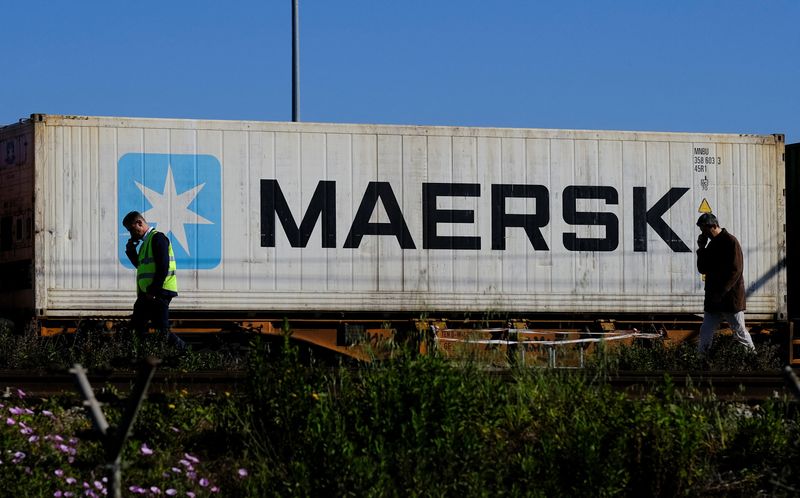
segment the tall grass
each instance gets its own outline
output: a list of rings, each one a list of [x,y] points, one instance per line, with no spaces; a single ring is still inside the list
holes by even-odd
[[[340,370],[329,371],[299,366],[290,349],[279,363],[253,365],[250,406],[243,423],[248,429],[247,446],[259,468],[251,488],[258,496],[505,496],[679,496],[705,494],[725,489],[727,493],[789,492],[800,484],[785,462],[798,457],[798,417],[789,403],[769,402],[755,409],[721,403],[692,392],[689,397],[666,381],[662,388],[640,399],[631,399],[605,385],[601,374],[544,370],[519,370],[512,382],[486,373],[475,365],[455,365],[436,357],[397,356],[394,360],[355,372]],[[765,458],[769,447],[781,459]]]
[[[129,495],[224,496],[680,496],[796,496],[800,491],[800,477],[793,465],[800,456],[800,418],[794,401],[777,399],[755,406],[728,402],[673,386],[667,378],[658,389],[635,399],[614,390],[606,383],[607,370],[631,361],[626,355],[653,362],[647,349],[601,355],[595,367],[579,371],[516,369],[511,378],[494,375],[480,364],[467,361],[455,363],[435,355],[421,356],[399,349],[389,361],[364,365],[359,369],[320,366],[301,361],[288,336],[277,355],[258,337],[248,351],[248,387],[241,397],[226,395],[189,396],[184,392],[152,396],[146,401],[124,453],[124,487]],[[66,492],[103,494],[103,444],[87,435],[89,424],[75,396],[34,402],[12,391],[0,404],[0,486],[12,496],[66,496]],[[720,342],[718,351],[699,359],[705,362],[751,360]],[[120,421],[123,403],[110,400],[103,408],[112,426]],[[75,338],[73,357],[103,348],[103,335],[89,348]],[[675,349],[674,358],[689,358],[690,351]]]
[[[297,352],[286,344],[275,361],[265,361],[261,343],[252,348],[248,392],[242,398],[225,394],[189,396],[182,391],[148,398],[123,454],[125,495],[214,496],[637,496],[795,496],[800,488],[800,478],[792,465],[800,456],[800,420],[794,402],[775,399],[757,406],[721,402],[696,392],[685,392],[665,381],[659,389],[635,400],[611,389],[597,371],[518,370],[511,379],[490,374],[476,364],[455,364],[434,356],[396,355],[395,359],[358,370],[314,366],[299,362]],[[99,496],[105,488],[102,443],[87,436],[89,424],[76,397],[31,401],[12,391],[0,404],[0,486],[11,496],[76,496],[88,490]],[[111,399],[103,408],[112,426],[119,421],[123,405]]]
[[[612,348],[604,347],[602,343],[588,359],[587,364],[589,368],[594,369],[641,371],[699,371],[704,370],[742,373],[751,372],[779,371],[783,364],[781,358],[779,345],[768,342],[757,344],[755,351],[750,351],[740,344],[731,336],[719,335],[706,353],[699,353],[696,344],[689,342],[672,343],[662,339],[651,339],[637,340],[629,345],[622,345]]]
[[[189,371],[207,369],[244,369],[246,357],[243,353],[219,348],[181,353],[168,343],[165,337],[152,333],[141,340],[131,331],[123,327],[107,330],[95,324],[85,323],[75,333],[44,337],[30,329],[21,334],[14,334],[9,330],[0,329],[0,369],[37,369],[66,370],[77,363],[94,370],[131,370],[142,357],[151,356],[168,359],[162,368],[177,368]]]

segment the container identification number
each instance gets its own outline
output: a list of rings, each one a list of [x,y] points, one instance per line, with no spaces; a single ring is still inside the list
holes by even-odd
[[[709,166],[716,165],[721,165],[721,157],[712,155],[710,149],[707,147],[693,147],[693,168],[695,172],[702,173],[707,173],[709,170]]]

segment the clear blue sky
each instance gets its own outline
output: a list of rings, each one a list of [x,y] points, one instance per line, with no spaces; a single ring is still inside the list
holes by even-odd
[[[301,0],[301,121],[330,122],[786,134],[788,143],[800,142],[800,0],[553,1]],[[32,113],[289,121],[291,117],[291,1],[117,0],[44,1],[28,0],[2,3],[3,70],[0,74],[0,124],[9,124]]]

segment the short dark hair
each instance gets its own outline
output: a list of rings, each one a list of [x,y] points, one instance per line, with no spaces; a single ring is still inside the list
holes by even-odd
[[[709,226],[710,227],[719,226],[717,218],[713,214],[709,213],[703,213],[698,219],[696,225],[699,227]]]
[[[142,221],[146,221],[140,212],[136,211],[131,211],[125,216],[122,222],[123,226],[127,228],[137,220],[141,219]]]

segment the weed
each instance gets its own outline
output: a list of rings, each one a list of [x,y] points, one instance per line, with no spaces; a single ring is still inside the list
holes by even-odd
[[[696,345],[686,342],[671,344],[663,340],[646,340],[634,341],[631,345],[612,348],[598,347],[595,354],[589,358],[588,367],[603,371],[616,370],[645,371],[679,370],[690,371],[705,370],[735,372],[745,372],[779,370],[781,366],[778,345],[768,343],[757,345],[755,352],[750,351],[737,342],[730,336],[718,336],[707,353],[702,354],[697,351]]]
[[[247,394],[190,396],[184,392],[150,396],[143,406],[124,453],[124,489],[131,494],[251,496],[598,496],[759,495],[791,496],[800,486],[800,479],[790,463],[800,458],[800,418],[794,404],[774,399],[759,406],[725,403],[678,389],[667,379],[649,395],[634,399],[612,389],[594,370],[515,369],[513,379],[497,377],[474,362],[454,363],[437,356],[420,356],[400,351],[389,361],[367,365],[358,370],[314,366],[301,362],[287,335],[276,356],[258,336],[250,347]],[[0,403],[0,481],[6,494],[21,496],[101,495],[104,488],[103,445],[87,435],[89,423],[76,396],[33,401],[12,389]],[[103,408],[112,427],[120,422],[124,402],[111,400]]]

